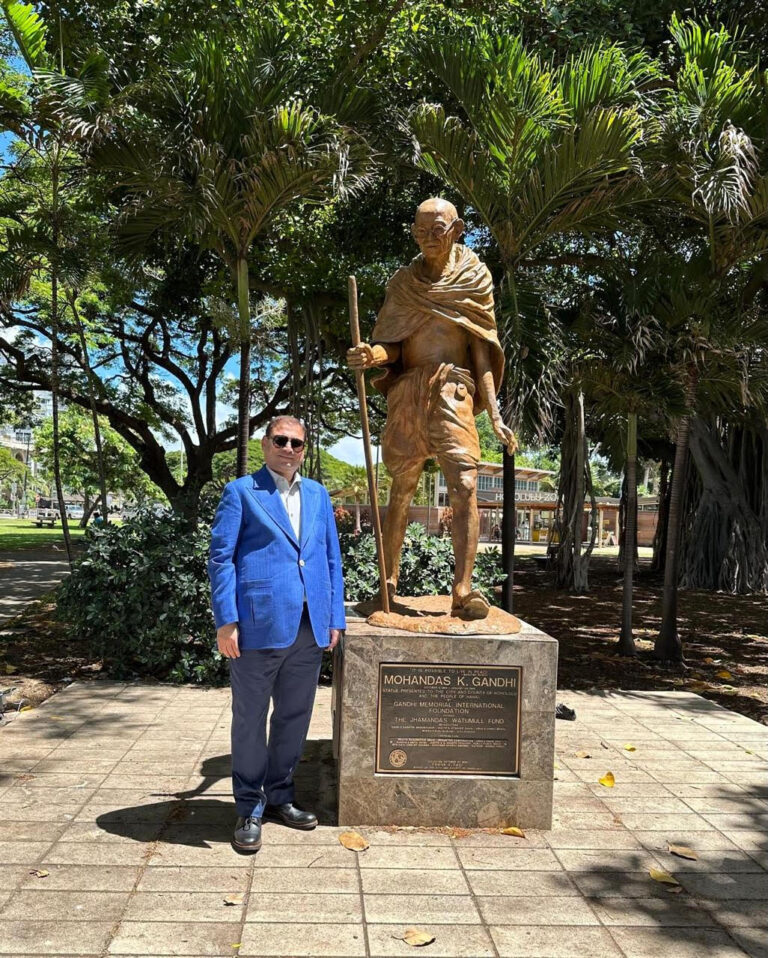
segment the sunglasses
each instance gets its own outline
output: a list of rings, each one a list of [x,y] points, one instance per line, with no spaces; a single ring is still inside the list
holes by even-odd
[[[292,450],[297,451],[303,449],[305,445],[305,440],[296,438],[292,438],[284,435],[273,435],[271,438],[272,444],[277,448],[285,448],[289,443]]]

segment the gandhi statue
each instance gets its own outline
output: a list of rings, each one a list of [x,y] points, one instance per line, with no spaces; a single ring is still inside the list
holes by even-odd
[[[436,457],[446,479],[453,513],[452,532],[455,566],[451,614],[473,619],[485,618],[490,608],[484,596],[470,586],[479,533],[476,487],[480,450],[475,418],[483,409],[487,410],[496,436],[512,453],[518,446],[513,432],[501,419],[496,397],[503,376],[504,356],[496,331],[491,273],[472,250],[457,243],[465,227],[454,206],[445,200],[432,198],[419,205],[411,232],[421,251],[408,266],[400,268],[388,283],[385,300],[369,342],[350,349],[346,355],[351,368],[385,367],[385,372],[373,384],[387,399],[387,421],[381,437],[382,458],[393,479],[383,531],[384,555],[390,599],[396,595],[401,553],[410,505],[426,460]]]

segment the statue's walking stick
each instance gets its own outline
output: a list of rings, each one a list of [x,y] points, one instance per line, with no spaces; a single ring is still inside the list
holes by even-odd
[[[390,612],[383,547],[383,543],[376,484],[372,459],[364,374],[363,369],[356,369],[355,374],[361,417],[363,440],[373,527],[376,543],[380,580],[381,609],[386,613]],[[351,338],[353,347],[359,346],[361,341],[359,325],[357,288],[355,276],[348,276],[348,290]]]

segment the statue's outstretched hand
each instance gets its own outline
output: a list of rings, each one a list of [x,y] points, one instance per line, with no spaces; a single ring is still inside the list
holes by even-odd
[[[492,421],[492,425],[495,433],[498,438],[507,448],[508,454],[512,455],[518,450],[518,443],[515,434],[509,427],[505,425],[500,416]]]
[[[377,359],[376,348],[367,343],[362,343],[347,350],[347,361],[349,366],[353,369],[366,369],[378,365]]]

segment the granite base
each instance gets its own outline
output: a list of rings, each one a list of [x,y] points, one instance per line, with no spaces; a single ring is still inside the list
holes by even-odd
[[[466,828],[515,826],[542,829],[551,828],[552,814],[557,658],[557,641],[524,621],[518,634],[486,636],[423,635],[369,625],[364,619],[351,618],[334,665],[334,753],[338,762],[339,825],[453,826]],[[399,773],[375,773],[379,663],[447,664],[521,666],[519,774],[515,776]]]

